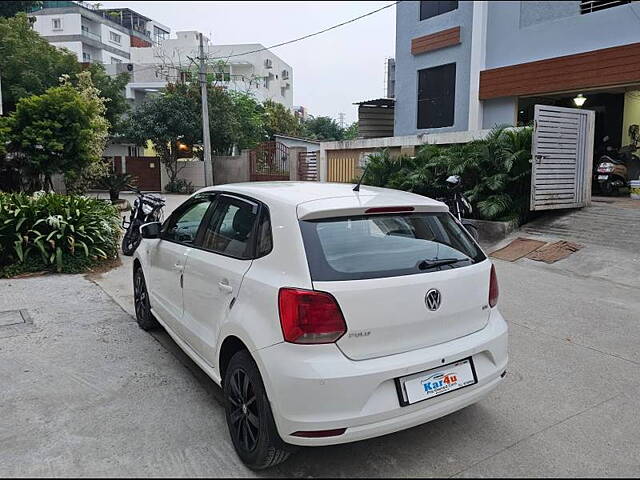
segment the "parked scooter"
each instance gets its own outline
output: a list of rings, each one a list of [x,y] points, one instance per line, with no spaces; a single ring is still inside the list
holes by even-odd
[[[599,159],[594,177],[594,181],[596,181],[600,192],[606,195],[611,195],[618,192],[621,187],[626,187],[629,181],[637,178],[640,167],[640,158],[635,153],[638,149],[638,144],[640,141],[640,127],[637,125],[630,125],[628,132],[632,143],[617,150],[610,146],[605,147],[606,153],[602,155]],[[607,136],[602,139],[605,145],[610,138]]]

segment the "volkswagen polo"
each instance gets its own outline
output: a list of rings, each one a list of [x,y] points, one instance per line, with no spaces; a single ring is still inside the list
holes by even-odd
[[[140,228],[143,240],[134,257],[133,274],[136,317],[142,330],[164,327],[178,345],[224,390],[227,423],[233,444],[240,458],[252,469],[266,468],[285,460],[298,445],[315,446],[357,441],[405,429],[454,412],[485,397],[504,377],[507,361],[507,324],[497,309],[498,287],[494,266],[444,204],[412,193],[364,186],[355,192],[351,185],[310,182],[267,182],[223,185],[197,191],[162,223],[148,223]]]

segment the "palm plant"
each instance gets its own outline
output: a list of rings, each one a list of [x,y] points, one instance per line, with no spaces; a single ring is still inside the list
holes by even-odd
[[[109,191],[110,199],[112,203],[116,203],[119,199],[119,193],[124,190],[128,189],[130,184],[134,183],[135,179],[133,175],[126,173],[118,173],[112,171],[98,180],[96,187],[105,189]]]

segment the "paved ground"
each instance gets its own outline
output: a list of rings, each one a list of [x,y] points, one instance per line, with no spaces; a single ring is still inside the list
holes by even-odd
[[[500,307],[510,324],[510,361],[508,378],[486,400],[434,422],[377,439],[333,447],[302,450],[283,465],[260,475],[291,476],[640,476],[640,332],[637,272],[607,264],[638,257],[638,253],[592,244],[553,266],[527,260],[512,263],[496,261],[501,290]],[[150,335],[139,330],[131,317],[110,298],[129,308],[130,268],[127,258],[122,267],[95,279],[105,290],[82,276],[58,276],[0,281],[0,310],[27,308],[34,325],[0,327],[0,475],[187,476],[255,476],[238,462],[228,439],[218,388],[163,334]]]

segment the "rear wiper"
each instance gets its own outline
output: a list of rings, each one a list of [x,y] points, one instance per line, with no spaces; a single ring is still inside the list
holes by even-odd
[[[425,270],[441,266],[450,265],[460,262],[467,261],[470,259],[466,258],[462,259],[458,258],[444,258],[440,259],[428,259],[421,261],[418,265],[419,270]]]

